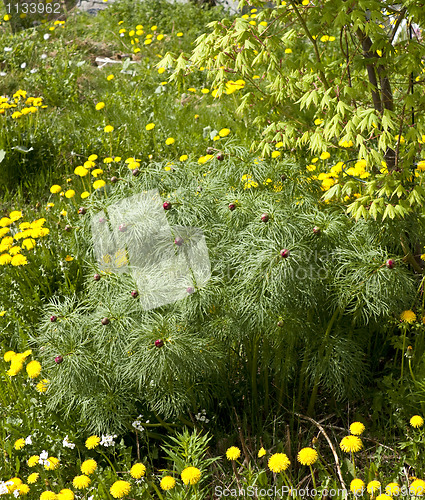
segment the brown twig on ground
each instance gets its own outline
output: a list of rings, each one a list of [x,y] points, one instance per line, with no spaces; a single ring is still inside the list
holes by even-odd
[[[340,468],[338,455],[330,439],[322,425],[318,422],[313,419],[313,418],[296,413],[293,413],[297,416],[302,419],[309,421],[319,428],[319,429],[325,438],[333,454],[338,475],[342,488],[346,491],[346,486],[342,476],[341,468]]]

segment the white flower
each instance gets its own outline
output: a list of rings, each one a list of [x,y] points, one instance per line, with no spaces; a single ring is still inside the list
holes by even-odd
[[[9,52],[13,50],[12,48],[8,47],[4,47],[4,51],[7,52]]]
[[[22,63],[20,67],[22,68],[20,69],[25,69],[27,64],[26,63],[25,61],[24,63]]]
[[[37,68],[34,68],[30,70],[30,73],[33,74],[37,72],[38,71]]]
[[[19,497],[20,493],[19,494],[19,489],[17,489],[13,491],[13,494],[15,498]]]
[[[48,40],[50,38],[50,34],[46,34],[48,33],[44,34],[43,38],[45,39],[43,40]]]
[[[40,57],[42,58],[40,59],[46,59],[48,57],[47,54],[43,53]]]
[[[6,485],[6,483],[2,482],[0,482],[0,495],[7,494],[8,494],[8,489]]]
[[[25,444],[27,445],[31,445],[32,443],[32,438],[30,434],[25,440]]]
[[[132,425],[133,427],[141,432],[145,431],[144,430],[144,428],[142,424],[137,420],[132,423]]]
[[[102,435],[102,438],[100,444],[101,445],[106,446],[104,447],[114,446],[115,444],[114,438],[118,437],[116,436],[118,435]]]
[[[70,442],[68,438],[68,436],[67,434],[63,440],[63,446],[68,448],[73,449],[75,448],[75,444]]]
[[[2,76],[2,77],[7,75],[7,73],[5,72],[0,72],[0,76]]]
[[[48,456],[48,452],[45,450],[44,450],[40,453],[39,460],[39,464],[49,466],[50,464],[49,460],[47,460]]]

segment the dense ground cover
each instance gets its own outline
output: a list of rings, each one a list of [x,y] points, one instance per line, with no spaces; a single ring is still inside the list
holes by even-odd
[[[215,498],[227,491],[247,490],[256,498],[298,496],[326,497],[326,493],[305,493],[305,488],[343,490],[383,500],[403,489],[416,496],[422,494],[424,385],[423,218],[424,124],[417,110],[423,101],[422,39],[399,35],[388,44],[388,32],[408,14],[421,21],[422,12],[413,1],[402,10],[383,10],[369,2],[376,23],[371,28],[353,7],[337,18],[331,3],[279,2],[277,6],[249,5],[234,19],[221,9],[149,1],[137,3],[121,0],[94,17],[76,13],[13,33],[7,13],[1,23],[0,184],[2,211],[0,222],[0,318],[2,359],[0,363],[0,496],[65,500],[75,498]],[[383,109],[376,109],[376,89],[362,83],[372,64],[380,76]],[[364,54],[365,37],[349,38],[350,27],[367,31],[376,44]],[[393,109],[389,109],[388,74],[399,77],[393,93]],[[349,78],[345,97],[331,92]],[[395,63],[390,48],[410,56]],[[336,83],[341,61],[347,64],[341,81]],[[412,68],[416,84],[403,87],[402,77],[409,82]],[[162,285],[164,269],[177,273]],[[302,38],[295,22],[310,34]],[[204,256],[200,230],[209,253]],[[116,205],[128,201],[117,216]],[[345,498],[342,490],[331,496]]]

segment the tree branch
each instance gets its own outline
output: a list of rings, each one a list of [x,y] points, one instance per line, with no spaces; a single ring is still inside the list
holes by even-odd
[[[372,93],[372,97],[375,110],[381,113],[382,109],[381,100],[379,92],[377,79],[375,70],[375,66],[370,62],[366,62],[366,67],[370,84],[373,86]],[[372,42],[369,36],[368,36],[359,28],[356,33],[361,43],[365,60],[371,59],[376,56],[371,51]]]

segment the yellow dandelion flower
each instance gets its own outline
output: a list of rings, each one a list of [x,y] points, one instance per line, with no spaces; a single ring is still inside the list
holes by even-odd
[[[23,368],[23,363],[21,359],[20,360],[18,355],[13,358],[11,363],[10,368],[6,373],[10,376],[12,377],[17,375]]]
[[[26,257],[20,254],[17,254],[12,257],[10,262],[12,266],[19,266],[26,265],[28,262]]]
[[[279,472],[284,471],[289,467],[290,463],[290,462],[286,454],[282,453],[274,453],[270,458],[268,462],[268,466],[271,471],[275,473]]]
[[[6,265],[10,263],[12,259],[12,257],[8,254],[4,254],[0,255],[0,265]]]
[[[140,463],[137,463],[133,465],[130,470],[130,473],[133,478],[138,479],[144,476],[146,471],[146,468],[144,464]]]
[[[77,166],[74,170],[74,173],[79,176],[82,177],[86,175],[87,175],[88,171],[85,167],[81,166]]]
[[[170,490],[175,487],[176,483],[175,479],[171,476],[168,475],[163,477],[160,482],[160,486],[162,490],[166,491]]]
[[[264,447],[261,447],[259,451],[258,452],[258,458],[261,458],[266,455],[266,449],[265,451]]]
[[[230,129],[226,128],[224,128],[219,131],[219,136],[223,138],[229,135],[230,133]]]
[[[16,354],[14,351],[7,351],[4,355],[3,357],[5,362],[10,362]]]
[[[98,436],[94,435],[93,435],[86,439],[85,445],[87,449],[92,449],[96,448],[99,444],[100,443],[100,439]]]
[[[103,187],[104,185],[105,187],[106,182],[103,180],[98,180],[93,183],[94,190],[95,189],[99,189]]]
[[[109,133],[113,131],[114,129],[114,127],[110,125],[108,125],[104,127],[104,131],[105,133]]]
[[[85,489],[90,485],[91,481],[91,480],[88,476],[84,475],[79,475],[74,477],[72,484],[73,484],[74,488],[79,489]]]
[[[362,479],[356,478],[352,480],[350,484],[350,491],[356,495],[361,495],[365,487],[365,484]]]
[[[119,481],[114,482],[110,488],[110,491],[113,497],[118,499],[122,498],[130,493],[131,487],[130,483],[126,481],[119,480]]]
[[[416,320],[416,315],[413,311],[409,310],[405,310],[407,311],[403,311],[400,316],[401,321],[407,323],[414,323]]]
[[[44,467],[47,470],[53,470],[57,469],[60,465],[60,462],[58,458],[54,457],[48,457],[47,461],[45,462]]]
[[[29,484],[33,484],[36,483],[39,477],[39,473],[35,473],[37,472],[30,474],[27,479],[27,483]]]
[[[189,485],[187,484],[193,485],[198,483],[201,477],[201,472],[198,468],[190,466],[191,467],[186,467],[181,473],[181,478],[184,484]]]
[[[105,107],[105,103],[103,102],[98,102],[100,103],[97,103],[95,108],[97,109],[95,110],[100,110],[104,108]]]
[[[23,217],[22,212],[17,210],[16,211],[12,211],[9,215],[9,217],[13,222]]]
[[[417,415],[413,416],[412,416],[410,420],[410,425],[415,428],[418,428],[423,426],[424,422],[423,418],[421,416]]]
[[[35,247],[36,242],[35,241],[33,238],[27,238],[22,241],[22,247],[28,250],[30,250]]]
[[[109,75],[108,75],[106,79],[109,81],[112,81],[110,80],[114,79],[114,75],[112,74],[111,74]]]
[[[3,227],[11,225],[13,221],[9,218],[8,217],[4,217],[0,219],[0,226]]]
[[[297,460],[303,465],[307,465],[309,466],[313,464],[317,461],[318,457],[318,454],[316,450],[310,447],[307,447],[300,450],[297,456]]]
[[[147,131],[153,130],[155,128],[155,124],[154,123],[150,123],[148,124],[147,124],[145,128],[146,128]]]
[[[367,492],[371,495],[376,495],[376,493],[381,491],[381,484],[380,482],[376,480],[371,480],[367,485]]]
[[[188,159],[188,155],[184,154],[185,155],[181,155],[179,159],[179,161],[183,162],[187,160]]]
[[[88,475],[93,474],[97,467],[97,462],[93,459],[89,459],[87,460],[86,460],[82,463],[80,468],[82,473],[86,475]]]
[[[19,496],[23,496],[27,495],[30,490],[30,487],[26,484],[22,484],[18,486],[16,490],[19,494]]]
[[[25,445],[25,439],[21,438],[17,440],[16,440],[14,444],[14,446],[15,450],[21,450]]]
[[[57,500],[57,495],[53,492],[49,490],[42,492],[40,496],[40,500]]]
[[[75,498],[75,496],[72,490],[65,488],[66,489],[62,489],[57,495],[57,500],[74,500]]]
[[[21,248],[18,246],[14,246],[9,249],[9,254],[13,256],[21,252]]]
[[[395,482],[390,482],[385,488],[385,492],[389,495],[393,495],[398,496],[400,492],[400,486]]]
[[[37,465],[39,462],[40,457],[37,455],[32,455],[27,461],[27,463],[29,467],[33,467]]]
[[[47,379],[43,379],[36,385],[36,389],[39,393],[43,393],[47,391],[49,382]]]
[[[232,460],[230,461],[236,460],[240,457],[241,453],[240,449],[238,447],[233,446],[229,448],[228,448],[226,452],[226,456],[228,460]]]
[[[65,192],[65,197],[69,199],[75,196],[75,191],[71,189]]]
[[[281,156],[281,152],[279,151],[273,151],[271,155],[272,158],[274,159],[280,156]]]
[[[411,494],[416,496],[420,496],[424,495],[425,491],[425,481],[424,481],[420,479],[415,479],[411,484],[409,488],[410,495]]]
[[[27,373],[30,378],[37,378],[39,375],[41,371],[41,365],[38,361],[34,360],[27,364],[26,369]]]
[[[326,152],[322,152],[320,156],[320,159],[325,160],[331,157],[330,153],[325,151]]]
[[[90,193],[86,191],[82,192],[84,193],[81,193],[80,197],[83,199],[85,199],[90,196]]]
[[[350,433],[357,436],[361,435],[364,431],[365,430],[365,426],[360,422],[353,422],[350,426]]]
[[[175,141],[175,139],[171,137],[170,137],[166,139],[165,143],[166,145],[170,145],[174,143]]]
[[[343,438],[340,443],[340,447],[343,451],[348,452],[356,452],[360,451],[363,447],[363,444],[360,438],[356,436],[352,435]]]

